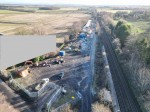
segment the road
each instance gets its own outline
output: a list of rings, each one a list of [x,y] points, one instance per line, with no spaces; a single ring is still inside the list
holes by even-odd
[[[99,20],[100,28],[100,36],[102,40],[106,50],[108,61],[110,68],[110,69],[112,76],[116,92],[120,108],[121,112],[141,112],[141,110],[136,100],[135,99],[135,95],[134,97],[133,93],[130,88],[125,78],[125,75],[121,67],[114,50],[112,46],[110,38],[111,38],[109,34],[107,34],[104,28],[104,24],[100,21]]]

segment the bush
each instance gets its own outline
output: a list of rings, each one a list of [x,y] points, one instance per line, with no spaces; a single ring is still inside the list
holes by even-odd
[[[40,61],[40,57],[37,57],[33,59],[34,64],[35,63]]]
[[[123,47],[124,46],[128,36],[131,34],[131,26],[122,21],[119,21],[116,25],[114,32],[117,38],[119,38],[121,43],[121,47]]]
[[[45,58],[45,56],[40,56],[39,59],[39,61],[43,61]]]

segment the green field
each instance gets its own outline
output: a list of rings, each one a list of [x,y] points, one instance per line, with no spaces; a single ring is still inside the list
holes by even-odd
[[[132,30],[131,31],[132,34],[134,35],[139,34],[144,32],[149,28],[150,22],[144,21],[127,21],[127,24],[131,25]],[[114,24],[117,24],[118,20],[114,20]]]
[[[132,25],[133,25],[138,28],[144,31],[148,29],[150,26],[150,21],[127,21]]]
[[[69,12],[73,12],[72,11],[64,10],[38,10],[35,12],[39,13],[43,13],[54,14],[61,14]]]
[[[16,11],[4,10],[0,10],[0,14],[24,14],[28,12],[22,12]]]
[[[142,21],[128,21],[128,22],[132,27],[132,34],[137,34],[145,32],[149,27],[150,22]]]

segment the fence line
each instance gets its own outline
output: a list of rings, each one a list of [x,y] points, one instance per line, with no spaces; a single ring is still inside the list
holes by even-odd
[[[52,112],[58,112],[56,111],[60,110],[65,107],[72,103],[72,104],[77,102],[77,101],[81,100],[80,92],[79,94],[77,91],[76,95],[76,99],[72,100],[71,100],[60,106],[54,109]]]
[[[31,92],[25,88],[16,81],[14,80],[11,74],[9,75],[11,76],[10,83],[11,83],[15,85],[16,87],[25,92],[26,96],[27,95],[31,98],[35,98],[41,95],[43,92],[49,88],[54,88],[54,89],[58,87],[59,86],[51,82],[48,82],[48,84],[40,89],[39,91],[35,92]]]
[[[55,93],[51,96],[49,101],[46,105],[48,112],[50,112],[50,108],[52,104],[57,98],[60,94],[62,90],[62,87],[59,87],[59,89],[57,89]]]
[[[107,74],[106,72],[109,81],[109,85],[111,92],[112,100],[113,108],[114,112],[120,112],[120,109],[117,97],[116,92],[114,87],[114,83],[113,82],[111,73],[109,67],[108,60],[106,55],[105,48],[106,47],[102,46],[102,53],[104,60],[105,68],[107,71],[106,70]]]

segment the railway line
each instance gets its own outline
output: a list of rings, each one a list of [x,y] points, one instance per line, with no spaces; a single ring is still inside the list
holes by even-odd
[[[100,36],[102,40],[106,50],[107,55],[110,68],[110,69],[112,76],[115,88],[116,94],[117,94],[117,98],[119,103],[120,111],[123,112],[141,112],[141,110],[138,103],[137,102],[134,95],[129,86],[127,82],[126,81],[124,72],[123,72],[114,50],[111,43],[110,37],[108,36],[111,36],[107,34],[103,24],[100,20],[99,22],[100,28]]]

